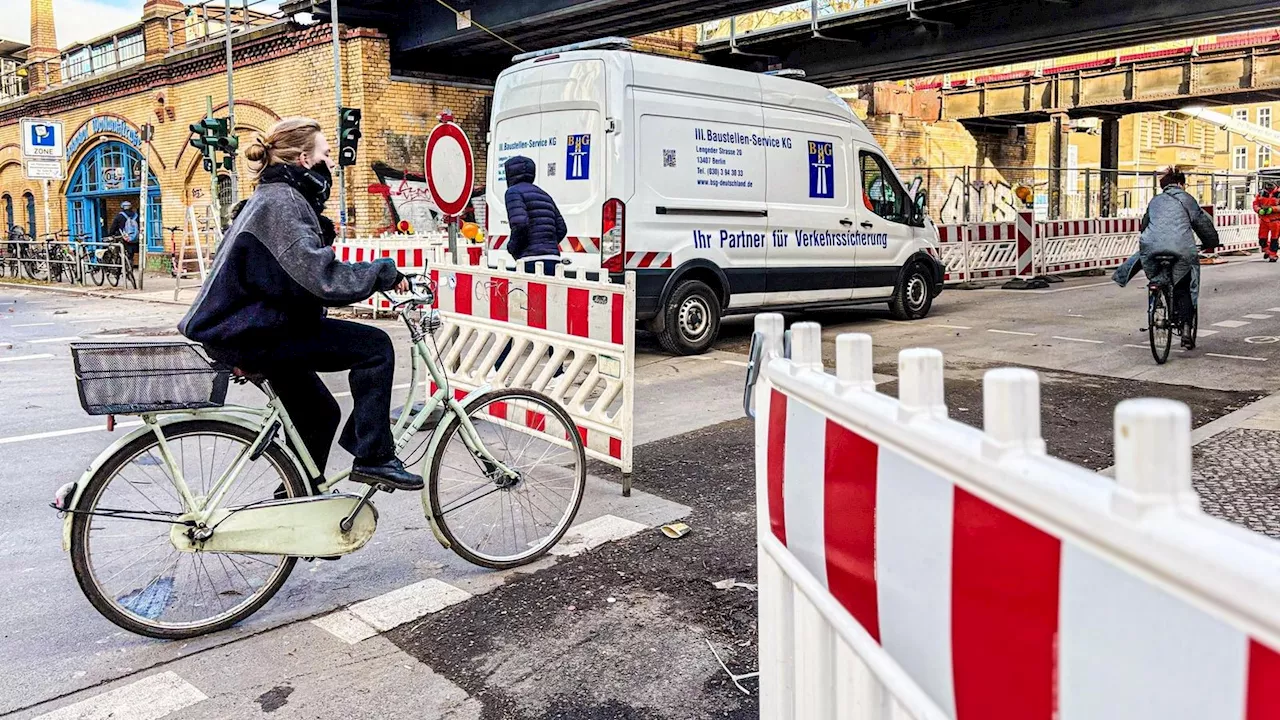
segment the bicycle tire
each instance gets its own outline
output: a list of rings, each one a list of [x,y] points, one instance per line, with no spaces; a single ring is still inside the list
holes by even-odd
[[[105,271],[107,282],[113,287],[118,287],[120,283],[122,272],[119,268],[107,268]]]
[[[105,280],[104,269],[100,266],[96,264],[90,266],[89,272],[89,276],[97,286],[102,286]]]
[[[556,545],[572,525],[581,504],[586,485],[586,457],[584,445],[575,423],[564,408],[543,393],[521,388],[512,388],[492,391],[475,400],[468,409],[468,417],[476,416],[494,402],[510,403],[517,400],[542,406],[539,411],[554,417],[564,428],[569,429],[568,438],[577,468],[573,482],[573,496],[555,530],[535,546],[514,556],[499,556],[485,555],[461,541],[441,507],[439,493],[439,484],[443,462],[451,440],[461,426],[458,415],[448,414],[432,463],[427,488],[430,511],[453,551],[465,560],[478,566],[501,570],[527,565],[543,556]]]
[[[1189,342],[1187,350],[1194,350],[1196,346],[1198,338],[1198,308],[1192,311],[1191,330]]]
[[[76,513],[72,519],[71,556],[73,571],[79,585],[93,607],[108,620],[125,630],[148,637],[172,640],[187,639],[226,629],[252,615],[274,596],[290,575],[298,558],[285,556],[275,573],[249,600],[230,613],[206,623],[177,627],[142,622],[136,614],[126,612],[105,594],[94,579],[89,547],[92,514]],[[80,500],[79,509],[91,510],[119,471],[149,448],[158,444],[154,434],[144,434],[127,444],[110,457],[87,482]],[[251,445],[256,440],[256,434],[238,425],[218,420],[188,420],[165,425],[165,438],[170,441],[194,435],[229,435]],[[276,444],[269,444],[263,454],[279,472],[289,497],[303,497],[310,491],[286,451]]]
[[[1153,357],[1157,363],[1162,365],[1167,361],[1171,347],[1172,333],[1171,305],[1169,301],[1169,294],[1165,288],[1161,287],[1150,294],[1148,317],[1148,330],[1150,347]]]

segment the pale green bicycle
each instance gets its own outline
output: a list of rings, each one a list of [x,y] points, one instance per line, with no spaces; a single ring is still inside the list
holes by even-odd
[[[259,610],[282,586],[298,559],[333,559],[364,547],[375,531],[378,515],[370,500],[380,488],[369,486],[358,495],[331,490],[349,471],[311,485],[320,474],[282,404],[266,380],[211,362],[197,345],[170,343],[81,343],[72,346],[81,404],[92,415],[107,415],[110,428],[116,415],[140,415],[143,424],[102,453],[79,480],[60,488],[52,506],[65,514],[63,540],[79,584],[93,606],[109,620],[134,633],[164,639],[189,638],[227,628]],[[436,540],[472,563],[498,570],[528,564],[548,552],[571,526],[586,488],[586,457],[578,427],[563,408],[544,394],[524,389],[454,391],[430,343],[440,324],[429,285],[412,277],[413,296],[392,304],[410,330],[413,352],[410,391],[393,429],[398,456],[420,472],[430,462],[421,501]],[[230,382],[254,382],[267,396],[265,408],[224,404]],[[544,363],[546,358],[529,356],[523,362]]]

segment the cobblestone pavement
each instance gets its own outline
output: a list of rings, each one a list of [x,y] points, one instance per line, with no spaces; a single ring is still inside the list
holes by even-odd
[[[1274,538],[1280,538],[1280,431],[1234,428],[1193,447],[1193,485],[1200,495],[1202,508],[1210,514]]]

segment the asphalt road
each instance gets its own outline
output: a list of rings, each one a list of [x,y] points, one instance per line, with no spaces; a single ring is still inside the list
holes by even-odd
[[[742,369],[751,321],[732,319],[714,353],[698,358],[666,358],[647,335],[638,340],[635,497],[621,499],[613,471],[593,464],[591,492],[579,520],[622,518],[641,530],[583,554],[546,561],[527,572],[496,574],[470,567],[430,539],[417,499],[396,494],[378,500],[382,528],[370,547],[335,563],[300,563],[282,592],[255,617],[234,630],[190,643],[162,643],[130,636],[99,617],[82,597],[59,543],[60,522],[47,506],[55,488],[78,475],[114,437],[79,408],[67,347],[72,338],[125,339],[171,333],[182,307],[79,297],[0,287],[0,514],[0,573],[10,584],[0,601],[0,652],[11,675],[0,689],[0,712],[28,718],[77,701],[91,704],[165,672],[198,693],[172,717],[320,717],[357,713],[383,717],[498,718],[754,718],[755,700],[730,684],[706,645],[713,645],[735,673],[755,670],[754,592],[744,587],[716,588],[714,581],[754,582],[751,424],[739,419]],[[947,393],[951,417],[981,425],[981,372],[1012,363],[1042,370],[1045,434],[1051,453],[1094,469],[1110,465],[1111,410],[1118,401],[1135,396],[1173,396],[1190,404],[1199,425],[1280,387],[1274,363],[1280,338],[1280,299],[1261,299],[1280,276],[1275,264],[1236,262],[1206,269],[1203,294],[1201,348],[1157,368],[1143,345],[1143,293],[1083,277],[1045,291],[946,291],[927,320],[900,324],[878,309],[812,314],[825,325],[827,363],[838,332],[868,332],[874,337],[881,392],[895,392],[896,350],[918,346],[940,347],[948,360]],[[308,619],[433,578],[473,594],[470,599],[356,644],[348,644]],[[669,540],[651,528],[680,517],[694,528],[684,539]],[[334,391],[345,392],[344,378],[332,377]],[[333,468],[350,461],[335,451]],[[401,340],[395,324],[379,322]]]

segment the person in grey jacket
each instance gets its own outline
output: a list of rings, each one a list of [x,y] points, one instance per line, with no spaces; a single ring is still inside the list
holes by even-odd
[[[305,118],[285,118],[247,148],[246,156],[259,184],[251,197],[236,210],[200,294],[178,327],[185,337],[203,344],[213,359],[265,377],[282,401],[322,476],[341,415],[338,405],[316,373],[348,371],[354,406],[338,443],[355,457],[351,480],[398,489],[413,490],[423,488],[423,478],[407,471],[396,457],[389,416],[395,357],[389,336],[381,329],[325,317],[325,308],[360,302],[380,290],[405,289],[405,279],[390,259],[351,264],[338,262],[331,246],[335,236],[333,225],[322,213],[330,191],[330,149],[317,121]]]
[[[1174,290],[1174,311],[1183,324],[1182,343],[1187,346],[1191,341],[1189,324],[1198,305],[1198,296],[1200,269],[1195,238],[1200,239],[1204,252],[1212,251],[1221,244],[1213,220],[1200,206],[1197,200],[1185,191],[1186,176],[1176,169],[1169,169],[1160,179],[1161,193],[1150,202],[1140,224],[1139,250],[1114,272],[1113,280],[1123,288],[1138,270],[1149,268],[1145,272],[1151,282],[1172,282]],[[1178,258],[1172,268],[1173,278],[1153,277],[1156,266],[1151,258],[1158,254],[1172,254]]]

